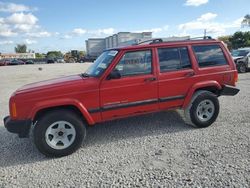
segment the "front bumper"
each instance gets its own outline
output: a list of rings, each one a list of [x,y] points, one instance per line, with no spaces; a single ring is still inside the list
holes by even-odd
[[[32,123],[32,121],[28,119],[26,120],[13,120],[9,117],[11,116],[8,116],[4,118],[4,125],[9,132],[18,134],[19,137],[22,138],[28,137],[30,128]]]
[[[220,92],[220,95],[234,96],[235,95],[241,90],[237,88],[232,86],[227,85],[226,84]]]

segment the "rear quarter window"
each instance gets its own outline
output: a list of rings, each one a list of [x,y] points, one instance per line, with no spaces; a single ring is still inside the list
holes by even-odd
[[[218,45],[201,45],[197,46],[193,46],[193,50],[196,56],[198,63],[199,67],[200,67],[219,66],[228,64],[225,57],[223,52],[220,46]]]

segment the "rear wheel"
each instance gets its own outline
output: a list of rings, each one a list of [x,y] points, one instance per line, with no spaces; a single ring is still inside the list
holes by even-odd
[[[187,109],[185,109],[185,114],[187,121],[188,119],[188,124],[190,124],[196,127],[202,128],[210,126],[217,118],[217,117],[219,113],[219,102],[217,96],[212,93],[208,91],[198,91],[193,97]]]
[[[81,119],[75,114],[71,111],[67,110],[57,110],[48,113],[39,119],[36,124],[33,128],[33,136],[34,142],[36,146],[40,152],[47,156],[54,157],[59,157],[68,155],[72,153],[78,149],[81,145],[86,135],[86,127]]]

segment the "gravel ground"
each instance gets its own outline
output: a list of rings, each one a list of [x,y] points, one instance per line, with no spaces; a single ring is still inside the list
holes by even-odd
[[[1,123],[0,128],[0,187],[112,187],[229,187],[250,187],[250,99],[250,73],[240,74],[238,86],[242,90],[236,97],[220,97],[221,110],[218,119],[211,127],[204,129],[196,129],[184,124],[182,111],[171,111],[107,122],[88,129],[86,141],[76,153],[66,157],[54,159],[47,158],[40,154],[28,139],[19,139],[16,135],[8,133]],[[8,98],[15,89],[26,83],[51,78],[56,76],[67,75],[81,72],[90,64],[57,64],[53,65],[29,65],[10,67],[0,67],[0,119],[8,114]],[[43,67],[42,71],[38,71],[38,67]]]

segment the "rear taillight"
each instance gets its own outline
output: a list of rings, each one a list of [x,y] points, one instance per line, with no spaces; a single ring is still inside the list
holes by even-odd
[[[234,83],[238,82],[238,72],[236,70],[234,73]]]

